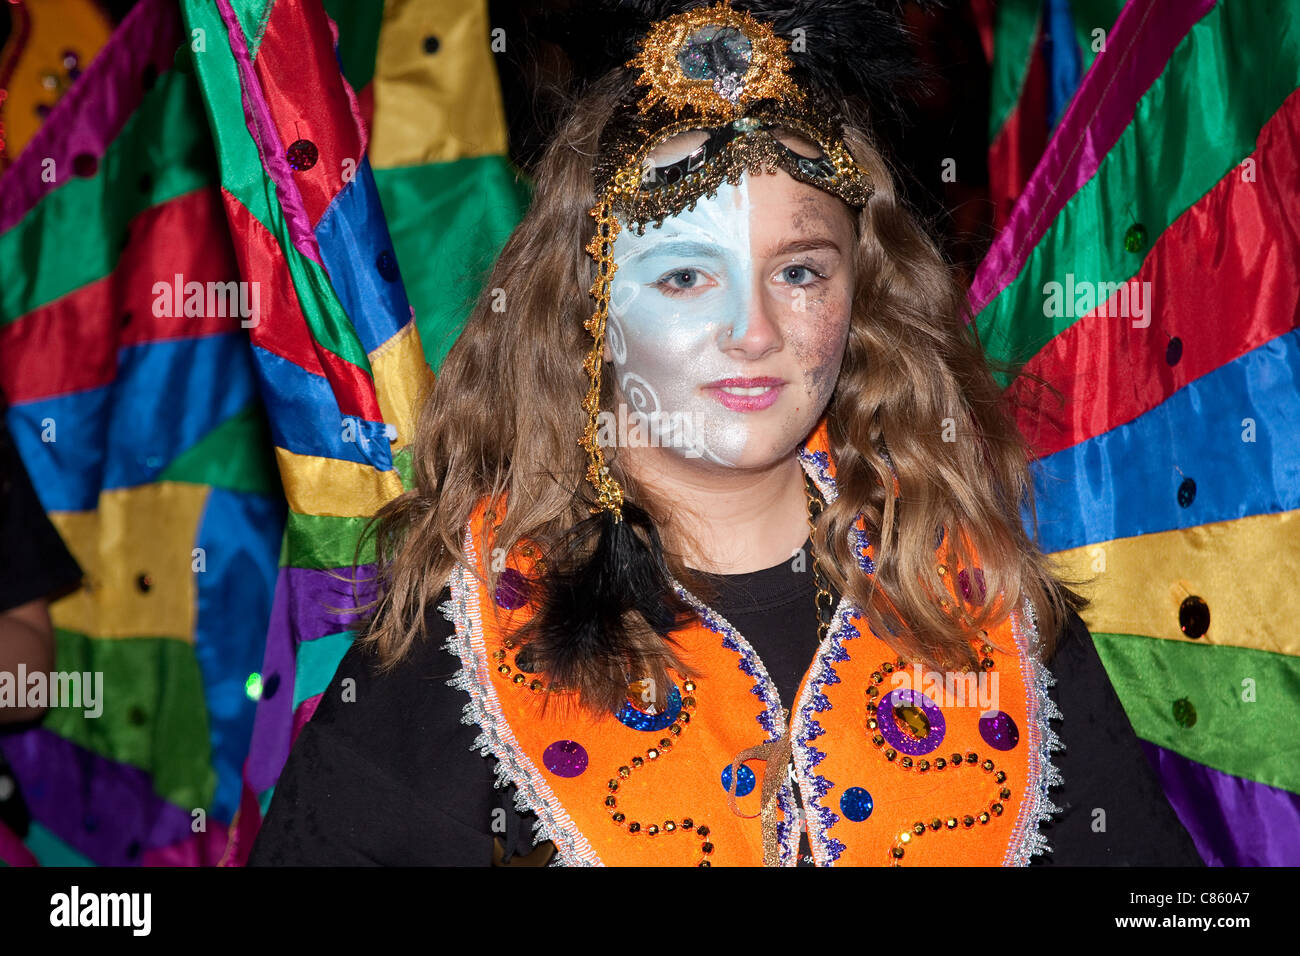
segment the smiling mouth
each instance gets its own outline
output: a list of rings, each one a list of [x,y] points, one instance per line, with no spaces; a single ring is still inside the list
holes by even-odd
[[[735,379],[723,380],[704,386],[704,391],[712,398],[730,410],[744,412],[760,411],[772,405],[779,397],[782,389],[786,384],[784,380],[772,378],[763,379]]]

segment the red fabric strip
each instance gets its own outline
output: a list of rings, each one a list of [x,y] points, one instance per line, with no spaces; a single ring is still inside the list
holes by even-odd
[[[1300,232],[1291,213],[1300,201],[1300,93],[1294,92],[1262,129],[1253,154],[1255,181],[1244,181],[1244,167],[1236,167],[1159,236],[1133,282],[1149,282],[1151,309],[1146,319],[1105,315],[1100,305],[1054,338],[1030,361],[1008,391],[1021,429],[1039,455],[1048,455],[1113,429],[1154,408],[1183,386],[1300,324],[1300,303],[1294,270],[1300,259]],[[1040,375],[1064,393],[1064,404],[1040,391],[1025,375]],[[1166,353],[1174,336],[1182,341],[1177,363],[1169,365]],[[1150,321],[1150,327],[1134,328],[1134,321]]]
[[[1041,24],[1020,98],[989,149],[989,196],[994,205],[994,229],[1000,231],[1006,226],[1016,202],[1029,180],[1047,145],[1047,69],[1041,48]]]
[[[309,324],[302,313],[284,253],[273,235],[230,192],[223,191],[232,232],[243,239],[236,249],[241,275],[256,278],[259,290],[260,322],[248,330],[253,343],[299,366],[308,372],[328,379],[342,415],[355,416],[372,421],[383,421],[371,376],[366,371],[319,345],[312,336]]]
[[[329,20],[317,10],[313,15],[300,0],[280,0],[275,4],[254,64],[265,97],[285,149],[300,139],[313,143],[319,156],[313,167],[293,173],[313,230],[344,183],[344,162],[350,159],[353,173],[360,163],[365,147],[358,130],[353,97],[338,67]],[[314,77],[318,82],[302,83],[304,75]]]
[[[131,223],[128,242],[113,273],[33,311],[0,330],[0,375],[11,403],[26,402],[109,385],[116,377],[119,348],[160,340],[192,338],[226,333],[239,328],[239,317],[187,316],[175,310],[175,276],[180,275],[182,284],[237,281],[238,272],[216,186],[193,191],[140,213]],[[158,282],[167,283],[168,291],[154,291]],[[154,315],[171,307],[172,315]]]

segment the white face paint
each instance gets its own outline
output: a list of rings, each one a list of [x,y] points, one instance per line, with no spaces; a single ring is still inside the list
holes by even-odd
[[[638,235],[624,225],[614,243],[615,276],[612,285],[605,357],[614,363],[615,380],[630,412],[647,416],[654,442],[688,459],[734,468],[762,468],[790,454],[813,428],[829,400],[845,352],[852,292],[853,221],[842,202],[781,172],[752,177],[746,172],[738,185],[723,184],[716,195]]]

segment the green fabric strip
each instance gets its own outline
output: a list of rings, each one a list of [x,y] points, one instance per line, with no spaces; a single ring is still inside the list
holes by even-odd
[[[296,662],[293,706],[295,711],[303,701],[326,690],[333,678],[343,657],[352,644],[357,632],[353,629],[344,632],[323,636],[315,640],[301,642],[298,648]]]
[[[1071,0],[1071,10],[1076,36],[1081,50],[1081,75],[1085,74],[1101,51],[1093,51],[1094,42],[1093,31],[1100,29],[1105,31],[1107,40],[1117,19],[1127,0]]]
[[[305,515],[289,511],[284,544],[281,551],[281,566],[286,565],[286,555],[293,555],[291,566],[312,569],[348,568],[352,566],[357,539],[369,518]],[[374,539],[371,535],[361,552],[360,563],[365,565],[375,561]]]
[[[192,646],[181,640],[164,637],[96,639],[56,627],[57,671],[102,674],[101,715],[89,718],[81,708],[53,707],[46,713],[44,728],[108,759],[138,767],[151,775],[156,794],[182,808],[210,807],[217,780],[212,766],[207,710],[201,674]]]
[[[216,427],[195,445],[178,455],[158,477],[157,481],[175,481],[209,485],[232,491],[254,493],[279,497],[283,495],[273,451],[273,443],[261,401],[252,403],[242,411]]]
[[[266,24],[269,19],[275,0],[232,0],[231,5],[246,37],[250,55],[255,61],[264,33]],[[228,35],[224,32],[220,35],[224,41]],[[363,0],[366,5],[373,0]]]
[[[323,0],[326,13],[337,23],[339,34],[338,52],[345,77],[356,92],[360,91],[372,81],[381,27],[384,13],[384,0],[369,0],[359,3],[354,0]]]
[[[1047,316],[1045,284],[1073,275],[1075,283],[1121,283],[1133,278],[1158,236],[1253,151],[1259,131],[1300,82],[1300,7],[1239,0],[1223,0],[1190,31],[1174,52],[1167,67],[1140,102],[1131,123],[1102,162],[1097,174],[1072,197],[1031,253],[1019,277],[976,317],[979,333],[992,359],[1023,363],[1077,319],[1068,308],[1062,316]],[[1135,253],[1125,249],[1125,234],[1135,222],[1145,227],[1146,241]]]
[[[192,75],[170,69],[161,75],[101,158],[95,175],[87,178],[77,177],[70,167],[53,170],[61,184],[39,202],[18,224],[0,236],[0,261],[6,262],[6,282],[0,285],[0,325],[4,325],[79,288],[108,276],[116,267],[128,234],[129,224],[140,212],[217,181],[206,129],[191,118],[202,114],[201,100]]]
[[[409,490],[414,486],[413,463],[413,444],[408,444],[393,455],[394,470],[398,473],[405,490]]]
[[[532,183],[517,175],[508,160],[500,156],[486,156],[452,162],[373,170],[410,303],[415,311],[425,357],[436,373],[464,324],[504,244],[531,202]]]
[[[222,187],[233,196],[260,222],[269,228],[272,221],[267,186],[256,145],[248,131],[242,101],[242,92],[224,24],[216,5],[208,0],[183,0],[182,11],[187,31],[202,31],[206,45],[204,52],[194,54],[198,81],[202,89],[201,106],[209,120],[209,133],[215,141]]]
[[[1041,0],[1000,0],[995,10],[994,47],[991,71],[989,142],[994,142],[1017,105],[1027,74],[1039,28]]]
[[[1127,635],[1096,633],[1092,636],[1102,661],[1138,736],[1219,771],[1300,794],[1300,736],[1294,733],[1294,702],[1300,698],[1300,657],[1258,650]],[[1193,711],[1195,722],[1185,727],[1186,722]]]

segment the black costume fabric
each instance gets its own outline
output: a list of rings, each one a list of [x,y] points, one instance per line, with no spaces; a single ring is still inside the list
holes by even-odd
[[[315,714],[293,746],[248,865],[492,865],[494,837],[504,845],[506,861],[532,851],[534,815],[516,811],[513,788],[494,788],[493,760],[471,749],[479,727],[460,722],[468,694],[447,684],[460,662],[441,646],[455,627],[434,609],[429,616],[430,635],[390,675],[375,676],[370,655],[355,644],[344,657]],[[1048,793],[1062,812],[1041,829],[1053,851],[1033,858],[1033,865],[1202,865],[1195,847],[1167,801],[1109,681],[1083,622],[1074,616],[1049,665],[1057,683],[1050,692],[1065,718],[1052,724],[1067,748],[1051,755],[1065,782]],[[788,708],[817,647],[812,573],[787,563],[748,574],[718,576],[719,598],[709,603],[746,637],[762,660]],[[801,844],[800,865],[808,865],[806,835]]]
[[[0,613],[38,598],[56,598],[76,587],[82,577],[82,570],[69,551],[45,512],[8,429],[5,419],[5,403],[0,399],[0,570]]]

